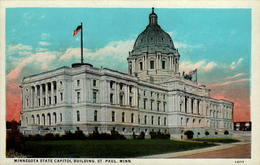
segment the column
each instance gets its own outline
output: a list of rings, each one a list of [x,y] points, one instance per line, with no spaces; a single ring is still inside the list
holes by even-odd
[[[49,101],[48,96],[49,98],[48,93],[48,83],[46,83],[45,86],[45,99],[46,105],[49,105]]]
[[[188,98],[188,113],[191,113],[191,98]]]
[[[169,61],[170,65],[169,63],[169,68],[171,71],[172,67],[172,57],[171,55]]]
[[[53,82],[49,82],[51,83],[51,103],[53,106],[54,102],[54,87]]]
[[[43,93],[42,84],[40,84],[40,106],[44,105],[43,104],[43,102],[42,93]]]
[[[34,86],[35,91],[34,92],[34,108],[37,107],[37,86]]]

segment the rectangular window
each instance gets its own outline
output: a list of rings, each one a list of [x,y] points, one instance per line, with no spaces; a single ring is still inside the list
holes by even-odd
[[[151,106],[150,107],[152,111],[153,109],[153,100],[151,100]]]
[[[120,101],[119,99],[120,103],[118,104],[123,105],[123,95],[121,93],[120,97]]]
[[[112,122],[115,122],[115,113],[116,112],[112,111]]]
[[[129,86],[129,92],[132,93],[132,86]]]
[[[113,89],[113,86],[114,82],[112,81],[110,81],[110,88]]]
[[[38,102],[38,106],[41,106],[41,102],[39,101],[41,101],[39,97]]]
[[[77,92],[77,103],[81,102],[80,101],[80,92]]]
[[[132,97],[129,97],[129,103],[131,107],[132,105]]]
[[[150,69],[154,69],[154,61],[150,61]]]
[[[95,110],[94,113],[94,121],[97,121],[97,110]]]
[[[26,106],[29,107],[29,100],[30,99],[26,98]]]
[[[165,61],[162,61],[162,69],[165,69]]]
[[[43,100],[43,104],[45,107],[46,103],[46,98],[44,96]]]
[[[158,100],[157,105],[157,111],[160,111],[160,102]]]
[[[143,63],[141,61],[139,64],[140,70],[143,70]]]
[[[122,122],[125,122],[125,114],[126,113],[122,112]]]
[[[77,86],[81,85],[80,84],[80,80],[77,80]]]
[[[113,94],[111,92],[110,97],[110,104],[113,104]]]
[[[63,101],[63,93],[60,93],[60,100]]]
[[[166,109],[166,102],[164,102],[163,105],[163,110],[165,113]]]
[[[146,99],[143,100],[144,104],[144,109],[146,109]]]
[[[62,122],[62,113],[60,113],[60,122]]]
[[[93,80],[93,86],[96,87],[96,80]]]
[[[145,114],[144,121],[145,126],[147,123],[147,116]]]
[[[81,112],[77,111],[77,121],[80,121],[80,113]]]
[[[97,91],[93,90],[93,103],[96,103],[97,101]]]
[[[51,105],[51,97],[49,97],[49,105]]]
[[[57,104],[57,96],[54,96],[54,104]]]
[[[154,122],[154,117],[152,115],[151,117],[151,122],[152,126]]]

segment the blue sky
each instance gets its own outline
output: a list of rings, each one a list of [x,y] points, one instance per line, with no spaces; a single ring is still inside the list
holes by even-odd
[[[26,75],[52,69],[78,61],[76,53],[80,45],[79,36],[72,37],[72,32],[82,21],[84,28],[84,43],[85,61],[93,63],[97,67],[103,66],[122,71],[127,71],[126,59],[136,37],[145,27],[148,23],[148,16],[151,11],[149,8],[141,8],[137,9],[129,8],[25,8],[7,8],[6,13],[6,61],[8,64],[6,68],[6,74],[10,73],[21,61],[31,56],[33,56],[21,69],[22,75]],[[247,9],[162,9],[156,8],[155,11],[159,18],[159,23],[163,29],[171,35],[176,46],[179,50],[181,54],[181,69],[187,71],[196,67],[201,73],[200,78],[205,82],[217,82],[210,79],[213,74],[216,77],[231,76],[239,73],[243,73],[244,77],[250,77],[251,31],[251,10]],[[231,70],[233,62],[235,68]],[[208,65],[211,69],[204,68]]]

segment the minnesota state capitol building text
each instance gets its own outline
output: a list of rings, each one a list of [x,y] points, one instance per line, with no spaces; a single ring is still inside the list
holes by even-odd
[[[137,38],[128,58],[128,74],[105,68],[96,68],[89,64],[75,65],[71,67],[63,67],[36,75],[32,75],[24,78],[21,85],[22,93],[21,131],[25,134],[43,134],[49,132],[62,134],[66,131],[75,131],[79,129],[86,134],[96,131],[110,133],[113,129],[124,135],[130,137],[134,132],[137,136],[142,130],[148,138],[151,131],[157,131],[169,133],[172,139],[185,139],[188,135],[194,137],[217,136],[224,136],[231,133],[233,126],[232,114],[233,112],[233,103],[229,101],[215,99],[210,97],[210,89],[193,80],[193,72],[197,72],[197,69],[190,74],[180,73],[179,66],[180,54],[174,45],[170,35],[163,30],[158,23],[158,18],[153,9],[149,17],[149,23],[145,29]]]

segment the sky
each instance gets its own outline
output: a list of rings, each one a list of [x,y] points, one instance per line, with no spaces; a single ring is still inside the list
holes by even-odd
[[[6,95],[7,99],[6,116],[6,120],[19,120],[21,108],[21,93],[19,86],[23,77],[57,68],[63,66],[71,66],[71,64],[80,61],[80,35],[73,37],[72,32],[81,22],[83,23],[84,57],[85,62],[91,63],[96,67],[105,67],[124,72],[127,72],[127,62],[128,52],[132,50],[134,42],[137,37],[145,28],[148,23],[148,17],[151,12],[151,8],[6,8]],[[188,72],[196,68],[198,69],[198,81],[204,84],[211,89],[211,97],[233,101],[235,106],[233,116],[235,121],[250,121],[250,89],[251,47],[251,9],[191,9],[155,8],[158,18],[158,22],[165,31],[171,35],[175,46],[180,51],[180,71]]]

